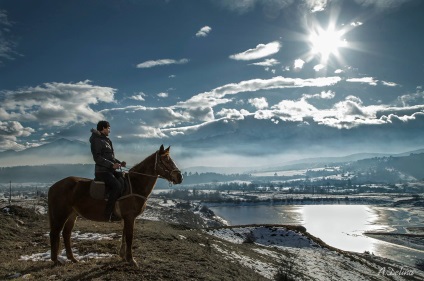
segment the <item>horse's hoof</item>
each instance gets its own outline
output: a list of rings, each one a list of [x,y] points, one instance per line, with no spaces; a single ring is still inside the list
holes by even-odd
[[[64,263],[62,261],[58,260],[54,261],[53,260],[53,265],[54,267],[58,266],[62,266]]]
[[[119,256],[124,260],[126,260],[126,253],[125,248],[123,251],[122,248],[119,252]]]
[[[130,265],[134,267],[139,268],[139,266],[137,262],[133,259],[132,258],[129,262],[129,266]]]

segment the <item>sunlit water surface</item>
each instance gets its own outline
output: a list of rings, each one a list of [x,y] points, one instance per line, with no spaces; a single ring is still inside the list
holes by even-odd
[[[366,231],[389,231],[395,229],[401,232],[407,226],[416,226],[414,220],[404,209],[397,209],[364,205],[301,205],[297,206],[287,205],[258,205],[256,206],[214,206],[209,208],[217,215],[227,220],[230,225],[259,224],[299,224],[305,226],[308,232],[322,240],[329,245],[344,250],[358,252],[362,252],[367,251],[376,255],[393,259],[403,262],[410,265],[414,265],[417,260],[424,259],[424,251],[416,250],[396,245],[375,239],[362,235]]]

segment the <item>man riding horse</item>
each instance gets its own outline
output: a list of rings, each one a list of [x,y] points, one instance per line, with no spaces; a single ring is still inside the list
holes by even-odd
[[[115,171],[121,167],[126,167],[126,162],[122,160],[122,162],[115,158],[112,142],[109,138],[110,130],[110,126],[109,122],[103,120],[98,122],[97,126],[97,130],[93,129],[91,130],[92,134],[90,138],[91,150],[95,164],[95,179],[99,181],[103,181],[109,190],[109,196],[104,214],[107,221],[117,221],[122,219],[114,213],[113,209],[117,200],[121,195],[124,189],[124,181],[122,173]]]

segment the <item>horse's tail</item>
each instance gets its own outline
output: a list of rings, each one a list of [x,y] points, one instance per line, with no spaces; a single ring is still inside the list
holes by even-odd
[[[55,183],[49,188],[48,195],[48,215],[50,227],[51,229],[53,226],[60,217],[66,216],[70,209],[72,209],[71,203],[72,199],[71,199],[73,191],[73,187],[78,183],[78,179],[74,177],[67,177]]]

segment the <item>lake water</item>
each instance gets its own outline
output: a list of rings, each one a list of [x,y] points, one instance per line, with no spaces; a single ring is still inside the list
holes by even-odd
[[[334,247],[344,250],[358,252],[362,253],[367,251],[376,255],[393,259],[412,265],[419,259],[424,259],[424,251],[416,250],[375,239],[362,235],[366,231],[389,231],[395,229],[400,232],[407,226],[417,226],[417,220],[416,215],[408,213],[406,209],[398,209],[365,205],[267,205],[245,206],[215,206],[209,207],[217,215],[227,220],[230,225],[259,224],[293,224],[302,225],[306,228],[308,232]]]

